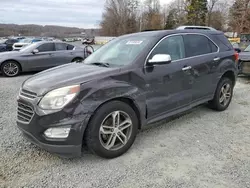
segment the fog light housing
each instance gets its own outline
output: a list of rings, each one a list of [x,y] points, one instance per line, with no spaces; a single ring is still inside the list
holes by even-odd
[[[56,127],[47,129],[44,133],[44,135],[48,138],[67,138],[69,135],[71,128],[71,126],[66,126],[68,127]]]

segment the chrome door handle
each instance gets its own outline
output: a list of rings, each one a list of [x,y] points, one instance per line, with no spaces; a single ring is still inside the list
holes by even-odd
[[[213,59],[215,61],[219,61],[221,59],[218,57]]]
[[[186,71],[192,69],[192,67],[191,66],[187,66],[187,67],[182,68],[182,71]]]

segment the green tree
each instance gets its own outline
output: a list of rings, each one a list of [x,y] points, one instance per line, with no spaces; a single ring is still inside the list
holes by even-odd
[[[166,19],[166,21],[164,29],[174,29],[176,26],[177,25],[176,20],[177,13],[176,9],[171,9],[173,10],[170,10],[168,15]]]
[[[187,15],[188,24],[193,25],[206,25],[206,16],[208,11],[207,6],[207,0],[187,0],[188,4],[187,9],[188,14]]]

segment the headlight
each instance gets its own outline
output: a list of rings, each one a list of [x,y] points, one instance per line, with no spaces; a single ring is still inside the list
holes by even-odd
[[[54,110],[63,108],[66,105],[71,101],[73,100],[75,96],[79,93],[80,89],[80,86],[78,85],[72,85],[74,86],[69,86],[53,90],[47,93],[42,99],[39,104],[39,107],[45,110]]]

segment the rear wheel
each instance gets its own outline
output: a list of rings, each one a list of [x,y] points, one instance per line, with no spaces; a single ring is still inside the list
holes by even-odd
[[[211,108],[219,111],[223,111],[227,109],[230,104],[231,100],[232,100],[233,92],[233,81],[226,77],[223,77],[220,81],[217,87],[215,95],[212,101],[209,102],[210,109]]]
[[[94,115],[91,120],[87,128],[85,138],[86,143],[89,150],[98,155],[105,158],[114,158],[119,156],[126,152],[132,145],[136,137],[137,132],[138,128],[138,119],[135,112],[130,106],[125,103],[118,101],[112,101],[100,107]]]
[[[17,62],[13,61],[8,61],[4,63],[3,63],[1,67],[1,71],[4,76],[11,77],[17,76],[20,72],[21,70],[20,66]]]
[[[78,57],[76,58],[75,58],[71,61],[74,62],[82,62],[83,60],[83,58]]]

